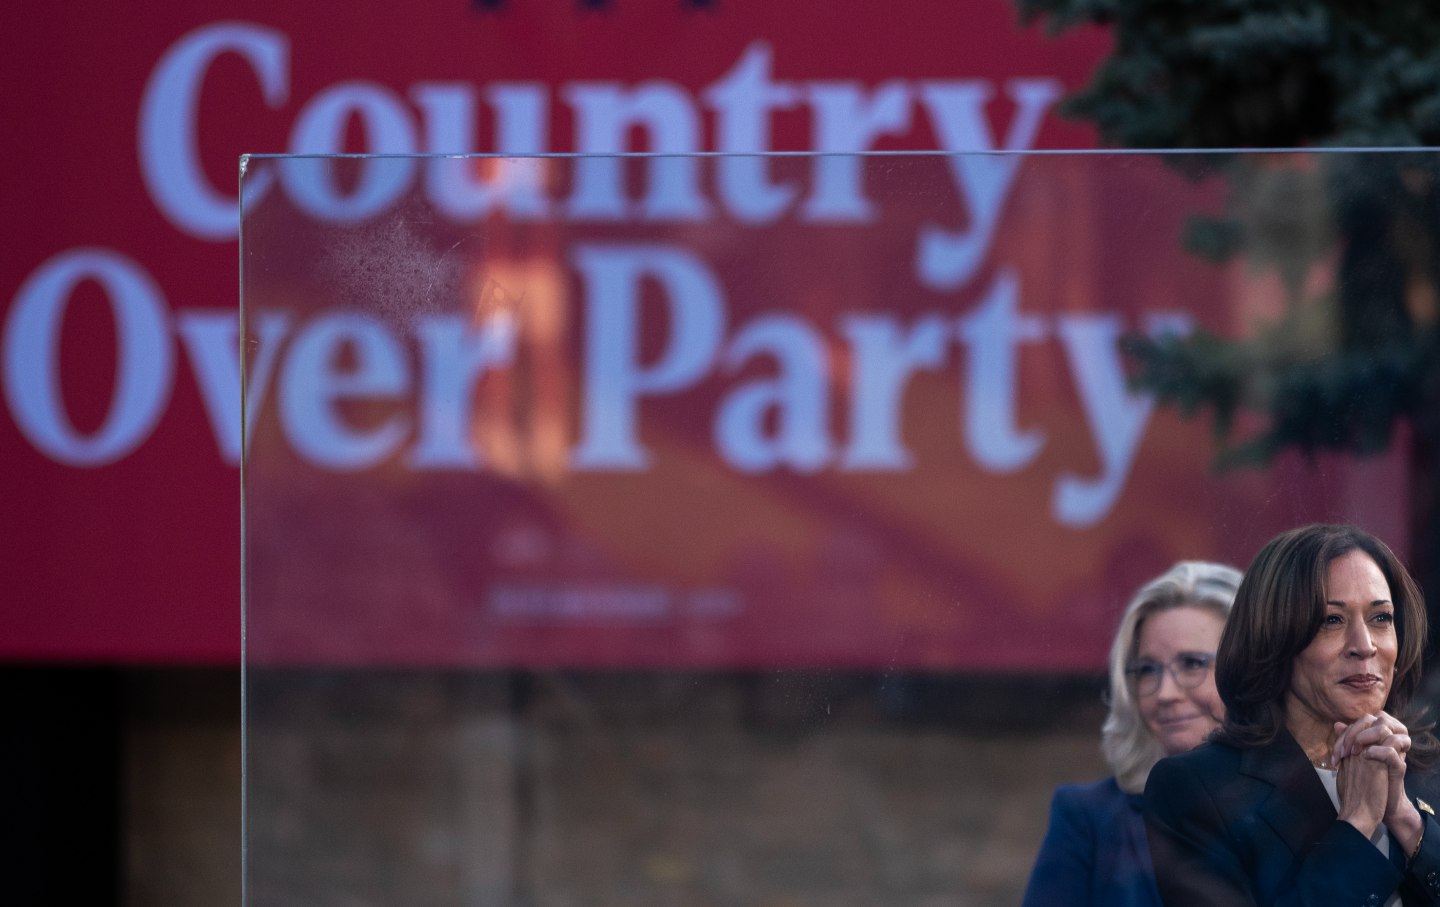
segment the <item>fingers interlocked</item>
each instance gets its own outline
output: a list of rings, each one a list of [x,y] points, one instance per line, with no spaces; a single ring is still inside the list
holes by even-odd
[[[1406,725],[1387,713],[1381,712],[1373,715],[1367,715],[1344,727],[1339,733],[1332,752],[1332,758],[1337,762],[1354,755],[1361,755],[1387,762],[1397,760],[1402,764],[1412,742]]]

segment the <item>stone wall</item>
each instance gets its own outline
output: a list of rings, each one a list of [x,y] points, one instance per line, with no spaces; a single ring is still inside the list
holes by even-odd
[[[240,904],[240,681],[238,671],[212,670],[133,671],[124,682],[126,688],[121,775],[123,891],[118,902],[133,907]]]
[[[249,750],[250,902],[259,905],[490,905],[501,907],[916,905],[1014,904],[1020,898],[1056,783],[1100,776],[1097,730],[1102,714],[1096,681],[909,677],[838,674],[652,675],[275,672],[251,677]],[[151,690],[151,708],[130,732],[128,863],[131,905],[236,903],[218,866],[238,851],[233,775],[238,769],[239,726],[219,714],[153,705],[166,697]]]

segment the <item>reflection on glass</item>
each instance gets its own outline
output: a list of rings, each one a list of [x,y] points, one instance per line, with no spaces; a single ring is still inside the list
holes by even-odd
[[[1397,542],[1407,538],[1405,459],[1395,453],[1362,459],[1324,445],[1309,460],[1283,448],[1262,468],[1215,472],[1214,401],[1192,419],[1130,378],[1207,337],[1277,344],[1310,362],[1331,362],[1338,341],[1328,309],[1354,293],[1349,192],[1371,157],[1291,154],[1176,163],[1145,155],[912,155],[855,156],[250,159],[242,241],[249,447],[245,459],[248,881],[255,903],[1012,903],[1021,897],[1054,786],[1106,774],[1096,744],[1106,647],[1128,594],[1179,559],[1243,563],[1275,531],[1312,519],[1352,519]],[[1241,440],[1279,424],[1248,387],[1221,416]],[[1424,312],[1422,271],[1374,259],[1362,273],[1401,274],[1408,311]],[[1367,194],[1382,220],[1394,194]]]

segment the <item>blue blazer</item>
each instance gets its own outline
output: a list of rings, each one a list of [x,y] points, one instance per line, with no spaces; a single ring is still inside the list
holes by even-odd
[[[1125,907],[1159,907],[1160,901],[1152,872],[1140,805],[1140,796],[1123,793],[1113,777],[1087,785],[1068,785],[1057,788],[1051,807],[1049,826],[1025,891],[1023,907],[1064,907],[1090,905]]]
[[[1241,749],[1215,742],[1160,761],[1150,773],[1144,796],[1144,816],[1159,889],[1166,907],[1181,905],[1346,905],[1379,907],[1398,889],[1406,907],[1440,903],[1440,828],[1433,815],[1421,812],[1425,827],[1420,851],[1410,864],[1392,837],[1389,859],[1348,822],[1342,822],[1307,757],[1291,735],[1282,731],[1275,741],[1263,747]]]

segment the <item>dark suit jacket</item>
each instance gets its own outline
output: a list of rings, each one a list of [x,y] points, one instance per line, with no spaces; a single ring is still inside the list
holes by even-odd
[[[1025,893],[1023,907],[1159,907],[1160,902],[1151,868],[1138,795],[1123,793],[1113,777],[1087,785],[1066,785],[1057,789],[1052,802],[1049,825]]]
[[[1161,760],[1151,772],[1144,794],[1144,819],[1159,890],[1165,905],[1346,905],[1378,907],[1398,888],[1406,907],[1440,904],[1440,824],[1422,810],[1425,829],[1420,853],[1409,866],[1398,843],[1391,838],[1389,860],[1350,823],[1338,821],[1335,808],[1300,745],[1285,731],[1271,745],[1245,750],[1217,743]]]

